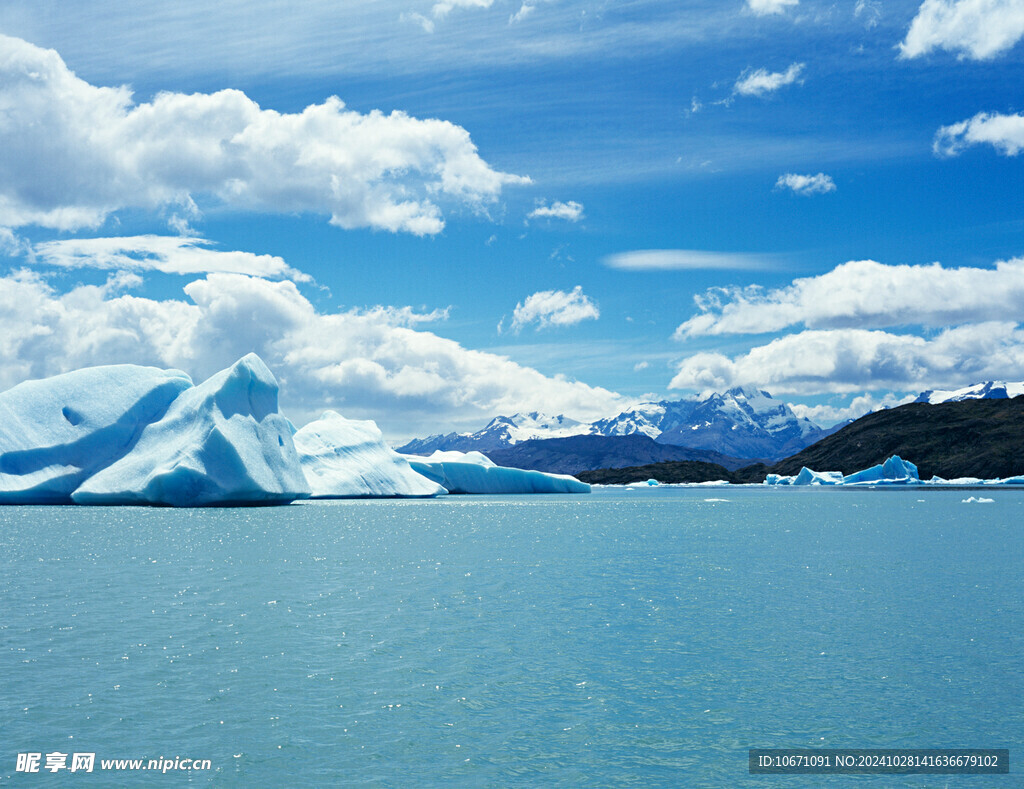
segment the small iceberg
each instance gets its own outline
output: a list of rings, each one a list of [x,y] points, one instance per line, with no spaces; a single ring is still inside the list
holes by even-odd
[[[415,471],[406,460],[385,443],[382,433],[373,421],[350,420],[333,411],[328,411],[293,434],[293,439],[303,471],[311,489],[313,498],[376,497],[431,497],[448,493],[445,488]]]
[[[962,500],[961,499],[961,503],[994,503],[994,499],[990,498],[980,497],[976,497],[972,496]]]
[[[590,493],[591,487],[571,476],[498,466],[480,452],[438,451],[427,457],[408,455],[403,456],[416,472],[447,489],[451,493],[476,494],[572,493]]]

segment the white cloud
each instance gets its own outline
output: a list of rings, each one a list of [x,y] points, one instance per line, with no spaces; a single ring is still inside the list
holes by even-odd
[[[584,217],[584,206],[578,202],[572,201],[565,202],[555,201],[550,206],[543,204],[539,205],[527,215],[528,219],[550,218],[566,220],[572,222],[577,222]]]
[[[436,18],[440,19],[446,17],[454,8],[488,8],[493,4],[493,0],[443,0],[434,5],[432,9],[432,15]]]
[[[1024,35],[1024,5],[1018,0],[924,0],[910,26],[905,39],[900,45],[901,58],[912,58],[924,55],[937,48],[958,53],[959,59],[972,58],[978,60],[990,59],[1014,46]]]
[[[777,189],[787,188],[800,195],[824,194],[836,190],[836,186],[831,176],[821,173],[814,175],[804,175],[791,173],[779,176],[775,185]]]
[[[770,72],[766,69],[762,68],[752,71],[748,70],[741,74],[734,86],[733,91],[734,95],[755,96],[763,96],[776,91],[783,87],[799,81],[804,68],[804,63],[793,63],[783,72]]]
[[[510,16],[509,24],[514,24],[520,22],[535,11],[536,6],[524,2],[516,13]]]
[[[205,94],[160,93],[149,103],[134,104],[128,88],[94,87],[74,75],[56,52],[0,35],[0,151],[0,225],[12,227],[34,224],[66,230],[97,226],[111,213],[120,209],[191,205],[193,196],[206,195],[234,208],[265,212],[308,212],[329,215],[331,223],[347,229],[363,227],[430,236],[443,230],[442,204],[459,203],[478,210],[497,199],[504,186],[529,180],[493,170],[481,159],[465,128],[440,120],[419,120],[400,112],[359,114],[334,96],[295,115],[263,109],[237,89]]]
[[[208,248],[212,242],[196,237],[144,236],[127,237],[70,239],[39,243],[34,248],[38,261],[50,265],[67,268],[91,268],[112,270],[159,271],[172,274],[189,275],[213,272],[250,274],[265,277],[285,277],[302,282],[312,281],[309,276],[288,266],[281,257],[237,251],[222,251]]]
[[[643,270],[729,269],[760,269],[769,267],[766,257],[751,254],[677,249],[662,249],[660,250],[638,250],[618,253],[605,257],[603,261],[606,266],[617,269],[638,271]]]
[[[558,326],[574,325],[584,320],[600,318],[598,307],[582,291],[581,286],[577,286],[571,291],[543,291],[532,294],[524,302],[518,303],[513,313],[512,330],[517,332],[531,324],[537,324],[537,330]]]
[[[1011,115],[980,113],[972,118],[952,125],[941,127],[936,134],[932,149],[937,155],[956,156],[969,146],[981,144],[990,144],[1003,155],[1012,156],[1019,154],[1024,147],[1024,115],[1017,114]]]
[[[766,15],[783,13],[787,7],[798,5],[799,0],[747,0],[747,7],[754,13],[758,15]]]
[[[863,17],[865,26],[870,30],[878,25],[882,15],[882,9],[880,0],[857,0],[854,11],[854,16],[859,19]]]
[[[935,327],[989,320],[1018,320],[1024,308],[1024,257],[996,263],[994,268],[945,268],[936,262],[927,266],[887,265],[868,260],[847,262],[820,276],[796,279],[788,286],[768,290],[755,286],[743,288],[714,288],[695,298],[700,313],[681,324],[676,331],[676,339],[705,335],[769,333],[801,324],[809,328],[875,328],[917,325]]]
[[[798,417],[806,418],[822,426],[829,426],[845,421],[858,418],[868,413],[887,408],[893,408],[912,401],[916,398],[916,394],[911,394],[900,397],[890,392],[878,397],[870,393],[856,396],[845,406],[838,406],[827,404],[812,406],[796,403],[790,403],[790,407]]]
[[[435,30],[435,22],[431,19],[417,12],[403,12],[400,16],[400,21],[405,22],[412,22],[420,26],[427,34],[433,34]]]
[[[445,317],[444,310],[423,315],[407,308],[379,308],[333,313],[318,311],[289,280],[276,282],[235,274],[215,273],[185,285],[188,300],[157,301],[120,292],[141,282],[136,274],[117,274],[104,286],[80,286],[64,294],[57,293],[38,272],[21,271],[0,279],[0,353],[6,362],[0,370],[0,388],[88,365],[129,362],[184,369],[198,379],[221,369],[251,350],[260,354],[281,382],[282,406],[288,415],[301,423],[329,406],[351,417],[376,419],[390,436],[436,433],[439,425],[471,426],[498,413],[550,409],[588,420],[616,412],[626,402],[615,393],[557,376],[551,377],[499,355],[467,349],[455,342],[411,326]]]
[[[681,362],[669,388],[722,390],[734,386],[759,386],[773,392],[807,394],[888,389],[918,391],[930,388],[955,388],[973,382],[992,379],[1017,380],[1024,378],[1024,330],[1014,321],[991,322],[948,328],[933,338],[860,329],[810,330],[772,340],[732,359],[720,353],[698,353]]]
[[[18,257],[25,254],[30,251],[31,247],[29,243],[13,232],[10,228],[0,227],[0,255],[11,257]]]
[[[648,369],[650,365],[648,361],[640,361],[635,364],[633,368],[635,372],[639,372],[643,370]]]

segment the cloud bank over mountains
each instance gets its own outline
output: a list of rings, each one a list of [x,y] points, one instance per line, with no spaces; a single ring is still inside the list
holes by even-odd
[[[113,275],[104,286],[80,285],[62,295],[37,272],[22,270],[0,279],[0,319],[5,327],[0,344],[5,363],[0,370],[0,390],[26,379],[43,377],[84,366],[126,362],[184,369],[197,376],[206,376],[253,350],[277,370],[285,412],[302,421],[331,406],[354,418],[374,417],[390,432],[400,434],[442,417],[453,423],[473,424],[496,414],[527,410],[542,402],[561,412],[601,417],[623,407],[625,400],[613,392],[556,376],[550,377],[498,355],[464,348],[460,344],[413,326],[445,317],[443,313],[421,314],[404,307],[334,312],[319,311],[290,280],[276,282],[232,273],[213,273],[184,285],[185,299],[152,300],[125,292],[141,283],[136,274]]]
[[[1024,296],[1024,257],[996,263],[993,268],[891,265],[868,260],[847,262],[822,275],[797,279],[787,286],[768,290],[757,286],[710,289],[695,299],[701,312],[679,325],[674,336],[680,341],[722,335],[764,335],[803,326],[801,331],[774,338],[732,358],[719,352],[699,352],[682,360],[669,388],[717,389],[745,385],[761,385],[775,392],[852,392],[890,388],[904,391],[1024,375],[1024,331],[1019,324]],[[882,331],[894,328],[914,329],[917,333]]]

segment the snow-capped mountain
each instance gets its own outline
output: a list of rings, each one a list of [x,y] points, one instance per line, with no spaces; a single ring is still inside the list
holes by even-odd
[[[995,381],[980,382],[958,390],[929,390],[921,393],[913,403],[922,403],[937,404],[947,402],[954,402],[973,399],[1011,399],[1024,393],[1024,382],[1011,383]]]
[[[469,433],[452,433],[431,436],[425,439],[415,439],[397,450],[405,454],[428,455],[437,450],[484,451],[510,447],[525,440],[536,439],[558,438],[591,433],[591,426],[562,415],[553,416],[535,412],[525,414],[518,413],[511,416],[498,416],[480,431]]]
[[[536,413],[497,417],[482,430],[475,433],[438,435],[412,441],[399,449],[402,453],[417,454],[449,449],[486,451],[507,448],[525,440],[559,438],[577,435],[622,436],[641,434],[654,439],[659,443],[708,450],[742,458],[780,458],[796,452],[832,432],[820,428],[809,420],[796,416],[788,404],[773,399],[767,392],[737,388],[702,399],[694,397],[681,400],[643,403],[616,416],[591,423],[581,423],[563,416],[549,416]]]

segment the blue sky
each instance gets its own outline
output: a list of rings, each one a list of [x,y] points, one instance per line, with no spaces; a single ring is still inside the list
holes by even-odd
[[[115,3],[8,0],[0,11],[0,294],[2,386],[88,364],[128,362],[180,368],[200,379],[255,349],[281,379],[283,409],[299,423],[327,407],[377,421],[391,438],[479,427],[495,414],[532,409],[594,419],[636,401],[741,385],[764,388],[825,424],[931,388],[959,387],[984,379],[1024,380],[1024,80],[1024,2],[1006,0],[736,0],[731,2],[540,0],[371,0],[340,2]]]

